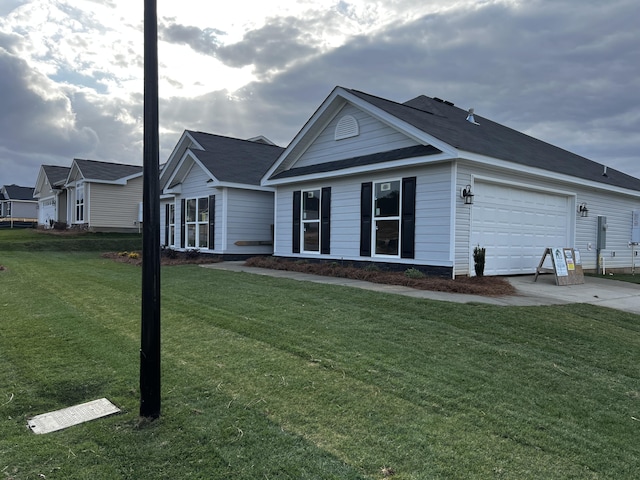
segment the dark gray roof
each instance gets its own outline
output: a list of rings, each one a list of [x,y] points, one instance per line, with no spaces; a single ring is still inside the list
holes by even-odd
[[[4,199],[7,200],[25,200],[34,201],[33,195],[34,191],[34,187],[24,187],[13,184],[11,185],[5,185],[4,188],[5,192]]]
[[[91,160],[79,159],[75,159],[74,161],[78,167],[83,177],[90,180],[116,181],[137,174],[142,173],[144,167],[140,166],[114,163]]]
[[[352,94],[457,149],[511,162],[524,166],[538,168],[612,186],[640,191],[640,180],[624,173],[608,167],[604,176],[604,165],[544,142],[475,114],[476,125],[466,120],[468,112],[448,102],[425,96],[420,96],[401,104],[352,89],[345,89]]]
[[[56,166],[52,165],[43,165],[43,169],[52,187],[56,187],[64,185],[68,176],[71,167]]]
[[[252,185],[259,185],[262,177],[284,149],[281,147],[260,142],[245,140],[193,131],[187,131],[205,150],[194,149],[190,150],[194,155],[219,181]]]
[[[431,145],[417,145],[384,152],[377,153],[354,157],[346,159],[305,166],[291,169],[283,171],[271,177],[274,179],[286,178],[304,175],[323,173],[343,169],[386,162],[397,160],[437,154],[442,152]]]

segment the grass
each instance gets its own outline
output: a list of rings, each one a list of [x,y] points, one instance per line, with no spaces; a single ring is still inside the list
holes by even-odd
[[[142,236],[138,234],[118,233],[94,233],[86,232],[76,233],[68,231],[63,232],[52,230],[20,229],[0,230],[0,252],[7,251],[108,251],[139,250],[142,245]]]
[[[511,308],[428,301],[326,285],[206,269],[191,265],[162,268],[163,363],[162,418],[149,424],[138,419],[139,393],[140,268],[101,258],[98,252],[25,251],[17,248],[0,254],[0,333],[0,478],[20,480],[45,478],[86,479],[230,478],[239,479],[381,479],[393,472],[393,479],[587,479],[635,479],[640,468],[640,367],[640,316],[586,305]],[[105,396],[121,408],[124,413],[46,435],[35,435],[26,430],[27,417]]]

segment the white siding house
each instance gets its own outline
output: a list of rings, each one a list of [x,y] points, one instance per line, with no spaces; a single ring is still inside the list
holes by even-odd
[[[113,163],[81,159],[74,159],[70,168],[64,187],[67,192],[67,210],[66,215],[67,221],[71,227],[84,229],[97,232],[125,232],[135,233],[140,231],[140,219],[139,215],[143,189],[143,171],[142,166]]]
[[[70,169],[69,167],[49,165],[41,165],[33,195],[37,199],[38,205],[38,226],[45,228],[51,228],[57,223],[66,224],[67,220],[67,190],[64,188]]]
[[[165,246],[181,250],[196,249],[204,253],[215,254],[229,258],[239,258],[262,254],[271,254],[273,250],[272,228],[274,211],[273,188],[260,186],[260,179],[283,150],[262,137],[252,140],[245,140],[185,130],[162,170],[160,177],[161,195],[161,242]]]
[[[448,277],[474,275],[472,252],[475,246],[486,247],[485,275],[533,274],[547,247],[571,247],[578,250],[584,268],[593,270],[604,262],[608,269],[630,270],[636,252],[631,243],[632,212],[640,209],[640,180],[458,108],[453,103],[422,96],[401,104],[354,90],[336,87],[263,177],[261,185],[275,189],[275,255],[282,257],[378,263],[403,268],[412,267]],[[606,217],[606,232],[598,231],[598,217]]]

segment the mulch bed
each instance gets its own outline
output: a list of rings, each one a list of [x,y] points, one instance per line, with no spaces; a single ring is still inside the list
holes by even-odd
[[[486,296],[504,296],[516,294],[516,290],[507,280],[500,277],[459,277],[454,279],[426,276],[422,278],[411,278],[403,272],[397,272],[347,266],[336,263],[324,263],[286,260],[273,257],[254,257],[247,260],[246,265],[256,267],[300,272],[326,276],[354,279],[384,284],[399,285],[417,289],[454,293],[459,293]]]
[[[454,279],[426,276],[422,278],[413,278],[408,276],[403,272],[385,271],[378,269],[361,268],[333,263],[325,263],[287,260],[274,257],[253,257],[244,262],[247,266],[277,270],[293,271],[318,275],[361,280],[375,283],[404,286],[417,289],[444,292],[496,297],[516,294],[516,289],[506,280],[500,277],[459,277]],[[220,261],[217,257],[205,254],[197,254],[193,252],[184,252],[172,251],[169,256],[163,252],[161,256],[161,265],[166,266],[174,265],[215,263]],[[100,256],[119,262],[135,265],[141,265],[142,261],[141,252],[107,252]]]

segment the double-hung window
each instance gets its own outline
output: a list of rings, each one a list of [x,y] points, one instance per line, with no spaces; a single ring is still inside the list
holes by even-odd
[[[209,248],[209,207],[208,198],[203,197],[201,198],[186,199],[186,206],[185,220],[186,230],[186,248]]]
[[[319,253],[320,247],[320,189],[312,190],[302,191],[302,222],[303,244],[303,251]]]
[[[84,194],[85,194],[84,189],[84,183],[77,183],[75,191],[75,221],[78,223],[84,223],[84,209],[85,205]]]
[[[401,184],[400,180],[394,180],[392,181],[379,182],[374,184],[374,199],[373,204],[374,232],[373,232],[375,251],[375,255],[399,256],[400,224],[400,212]]]
[[[168,227],[168,246],[175,246],[175,204],[171,202],[168,206],[168,213],[167,217]]]

